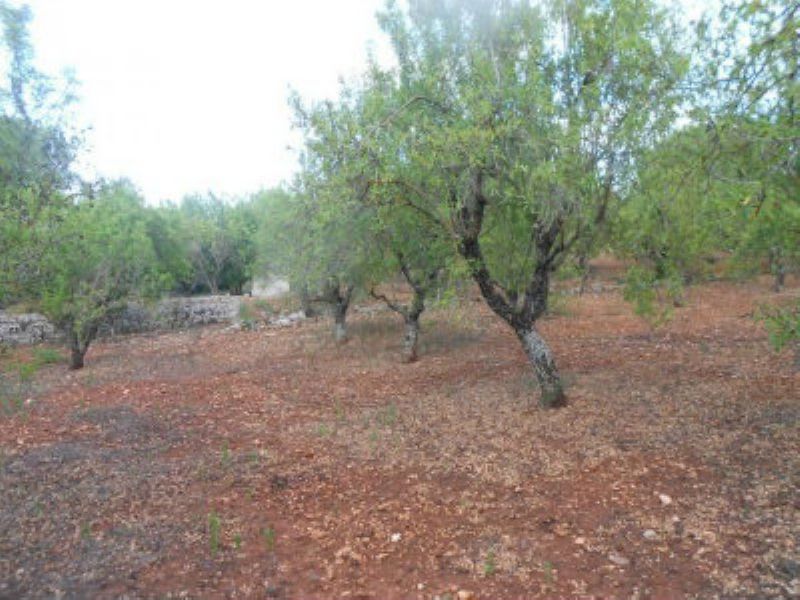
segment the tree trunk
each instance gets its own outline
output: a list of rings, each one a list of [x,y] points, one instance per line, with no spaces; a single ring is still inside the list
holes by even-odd
[[[70,355],[69,370],[78,370],[84,368],[84,359],[90,343],[88,340],[86,343],[81,343],[78,335],[74,332],[70,331],[68,335],[70,346]]]
[[[578,262],[579,271],[581,275],[580,279],[579,294],[582,296],[586,292],[591,274],[591,268],[589,264],[588,257],[585,253],[580,255]]]
[[[334,323],[334,339],[337,344],[341,344],[347,341],[346,317],[355,287],[351,284],[346,284],[343,289],[337,278],[331,278],[327,283],[322,298],[333,309]]]
[[[348,340],[346,322],[347,304],[340,302],[334,306],[334,339],[337,344],[343,344]]]
[[[775,275],[774,288],[774,292],[779,292],[783,290],[785,286],[786,269],[782,265]]]
[[[316,316],[316,312],[313,307],[310,295],[308,291],[308,286],[304,284],[301,288],[299,293],[300,305],[301,311],[306,318],[312,318]]]
[[[770,269],[774,277],[773,288],[774,293],[782,291],[785,286],[786,268],[783,258],[783,253],[781,248],[777,247],[770,248]]]
[[[536,375],[541,390],[540,405],[544,408],[555,408],[564,406],[567,402],[560,376],[550,349],[533,325],[532,326],[528,329],[520,329],[516,331]]]
[[[418,358],[419,319],[419,314],[408,314],[404,319],[405,325],[405,331],[403,353],[403,362],[410,363],[415,362]]]
[[[555,268],[556,260],[569,249],[563,240],[562,220],[557,219],[550,223],[538,221],[533,224],[532,233],[539,260],[531,272],[528,284],[522,293],[518,290],[506,288],[492,277],[482,252],[480,238],[486,206],[489,202],[483,191],[483,171],[478,170],[467,193],[461,200],[455,220],[455,227],[458,238],[458,251],[467,261],[472,278],[478,285],[482,295],[490,309],[513,328],[521,342],[535,373],[541,390],[540,405],[544,408],[554,408],[566,405],[566,398],[561,380],[550,350],[533,325],[547,310],[551,274]]]

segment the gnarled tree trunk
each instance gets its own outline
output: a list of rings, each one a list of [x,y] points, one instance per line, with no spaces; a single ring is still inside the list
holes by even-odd
[[[533,367],[541,391],[540,404],[543,408],[556,408],[566,405],[566,398],[560,376],[550,349],[535,327],[517,329],[516,333],[522,344],[529,361]]]
[[[308,290],[308,286],[304,283],[301,288],[299,293],[300,305],[301,311],[306,318],[312,318],[316,316],[316,312],[313,307],[311,297]]]
[[[415,362],[418,358],[419,321],[419,315],[409,315],[404,318],[405,324],[405,331],[403,347],[403,354],[402,361],[408,363]]]
[[[348,339],[347,332],[346,316],[348,307],[347,304],[339,303],[334,306],[334,339],[337,344],[345,343]]]
[[[87,351],[96,334],[96,327],[92,327],[82,335],[75,331],[74,327],[70,326],[67,331],[67,336],[70,348],[70,359],[69,366],[70,370],[78,370],[84,368],[84,362]]]
[[[346,318],[354,290],[354,286],[350,284],[342,286],[337,278],[331,278],[326,284],[321,300],[329,304],[333,312],[334,320],[334,339],[337,344],[345,343],[348,339]]]
[[[773,283],[773,291],[778,292],[782,291],[785,286],[785,280],[787,271],[785,263],[783,259],[783,253],[780,247],[775,246],[771,248],[769,253],[770,259],[770,270],[774,278]]]
[[[544,408],[554,408],[566,405],[566,398],[560,376],[551,352],[544,340],[534,326],[537,320],[545,314],[548,305],[550,277],[558,257],[566,252],[569,246],[562,236],[560,221],[534,223],[532,233],[532,238],[536,248],[538,259],[525,290],[515,290],[504,287],[491,276],[481,248],[480,239],[487,199],[483,192],[483,175],[479,171],[474,178],[469,191],[462,200],[456,222],[459,239],[458,251],[468,262],[473,280],[478,284],[482,295],[493,312],[510,325],[517,335],[531,364],[540,387],[540,405]]]
[[[389,308],[402,316],[405,328],[403,347],[402,361],[406,363],[415,362],[418,358],[418,346],[420,327],[419,320],[425,309],[425,299],[430,289],[435,283],[438,270],[432,271],[420,278],[422,282],[412,275],[411,271],[405,262],[402,254],[398,252],[397,256],[401,265],[401,270],[406,280],[413,290],[413,298],[410,305],[402,305],[394,302],[384,294],[377,293],[373,288],[370,293],[373,297],[383,301]]]

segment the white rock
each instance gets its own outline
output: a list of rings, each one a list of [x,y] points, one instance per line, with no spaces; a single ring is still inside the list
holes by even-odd
[[[658,539],[658,535],[655,530],[650,529],[648,529],[643,532],[643,537],[648,540],[652,541]]]
[[[663,506],[667,506],[671,504],[672,503],[672,499],[669,495],[665,494],[658,494],[659,499]]]
[[[401,533],[392,533],[390,537],[390,541],[394,543],[395,543],[399,542],[402,538],[402,537]]]
[[[617,553],[611,553],[608,557],[610,561],[619,566],[625,566],[629,565],[630,561],[625,557]]]

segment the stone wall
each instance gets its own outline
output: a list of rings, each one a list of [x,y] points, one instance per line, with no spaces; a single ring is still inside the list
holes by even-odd
[[[176,298],[164,299],[152,308],[130,303],[126,310],[111,323],[101,329],[100,335],[109,335],[186,329],[202,325],[233,322],[238,319],[241,298],[233,296],[208,296],[204,297]]]
[[[55,327],[43,316],[35,313],[13,314],[0,310],[0,343],[17,344],[32,344],[57,338]]]
[[[238,320],[241,299],[233,296],[207,296],[209,297],[167,298],[150,307],[131,303],[125,311],[111,322],[100,329],[99,336],[105,336],[133,333],[176,330],[217,323],[232,323]],[[0,343],[13,345],[30,344],[46,341],[53,341],[59,338],[58,333],[44,316],[37,314],[16,314],[0,311]]]

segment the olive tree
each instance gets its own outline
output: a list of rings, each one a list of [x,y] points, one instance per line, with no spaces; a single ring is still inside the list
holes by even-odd
[[[379,20],[392,42],[398,66],[393,76],[392,107],[369,130],[393,136],[392,144],[376,144],[372,147],[374,178],[391,182],[405,192],[397,199],[443,229],[452,239],[489,307],[514,330],[529,358],[541,388],[541,404],[546,407],[562,406],[566,398],[553,354],[535,325],[547,309],[552,274],[605,223],[614,203],[632,185],[635,158],[667,133],[678,115],[679,86],[688,62],[677,45],[683,36],[668,14],[653,3],[628,0],[605,2],[555,0],[534,6],[527,2],[423,2],[411,0],[406,11],[390,2]]]
[[[39,263],[41,274],[35,291],[41,310],[64,334],[70,349],[70,369],[81,369],[84,365],[84,358],[101,325],[107,323],[133,300],[153,297],[163,287],[164,279],[160,276],[155,252],[147,231],[147,218],[140,199],[132,193],[129,187],[110,184],[101,189],[94,200],[79,203],[66,213],[58,225],[58,243],[45,251]]]

